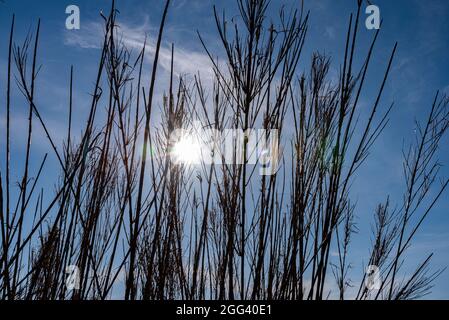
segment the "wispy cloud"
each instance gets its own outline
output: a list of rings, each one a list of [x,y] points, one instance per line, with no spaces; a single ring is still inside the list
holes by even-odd
[[[326,28],[325,26],[325,36],[332,40],[334,40],[336,36],[336,32],[335,28],[331,26],[327,26]]]
[[[102,41],[101,40],[102,36],[104,33],[102,25],[100,23],[92,22],[88,22],[83,24],[83,28],[77,31],[71,31],[65,30],[64,37],[64,44],[68,46],[78,47],[84,49],[100,49]]]
[[[177,41],[181,45],[176,45],[174,52],[174,71],[176,75],[186,74],[191,75],[199,73],[204,78],[210,79],[214,76],[209,58],[204,52],[190,50],[183,46],[181,41]],[[142,48],[146,37],[147,37],[146,52],[147,61],[152,62],[156,49],[156,37],[148,34],[148,32],[155,29],[146,21],[137,27],[126,23],[119,23],[118,36],[126,47],[139,52]],[[103,25],[99,22],[86,22],[83,27],[76,32],[66,31],[64,35],[64,44],[68,46],[77,47],[83,49],[101,49],[104,32]],[[169,72],[171,67],[171,44],[164,42],[161,47],[159,54],[159,64],[165,71]]]

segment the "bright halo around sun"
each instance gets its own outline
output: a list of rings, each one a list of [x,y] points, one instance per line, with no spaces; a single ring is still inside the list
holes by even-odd
[[[197,138],[191,135],[183,135],[175,142],[171,150],[171,156],[175,163],[180,164],[187,164],[189,165],[200,164],[201,156],[201,146]]]

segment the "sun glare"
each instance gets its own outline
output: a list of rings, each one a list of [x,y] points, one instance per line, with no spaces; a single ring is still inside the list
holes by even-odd
[[[186,135],[181,137],[174,145],[171,152],[172,159],[174,159],[175,163],[182,163],[191,165],[200,163],[201,155],[201,149],[200,144],[197,139],[190,135]]]

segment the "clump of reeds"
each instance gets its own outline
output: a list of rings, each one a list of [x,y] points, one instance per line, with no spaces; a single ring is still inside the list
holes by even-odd
[[[307,33],[309,14],[303,10],[280,13],[279,26],[267,22],[269,0],[237,0],[240,21],[235,23],[213,11],[225,59],[218,63],[200,36],[215,75],[213,83],[205,83],[199,75],[176,78],[174,69],[175,49],[172,45],[172,66],[169,84],[158,83],[158,59],[170,4],[167,0],[163,12],[151,70],[145,69],[146,41],[136,56],[126,48],[117,32],[117,11],[113,2],[109,15],[104,18],[105,32],[89,112],[81,136],[77,137],[72,127],[73,89],[77,82],[76,68],[70,66],[67,129],[65,143],[60,147],[54,142],[36,100],[35,84],[38,79],[39,27],[18,46],[14,40],[14,16],[11,25],[8,56],[6,116],[6,166],[0,170],[0,221],[1,227],[0,294],[2,299],[104,299],[120,297],[129,299],[326,299],[331,275],[339,291],[334,298],[345,299],[351,280],[349,253],[352,234],[356,231],[355,217],[358,209],[350,199],[350,187],[360,166],[368,159],[370,149],[388,123],[388,116],[392,107],[382,108],[381,97],[397,50],[394,45],[375,99],[367,115],[361,115],[359,107],[379,31],[375,35],[361,66],[354,62],[359,52],[357,42],[362,1],[357,1],[357,13],[350,17],[343,62],[337,83],[329,79],[330,58],[317,52],[313,55],[309,73],[300,74],[297,70]],[[406,250],[419,228],[447,187],[448,180],[435,187],[439,174],[438,147],[449,125],[449,100],[437,94],[425,123],[417,123],[418,139],[405,151],[404,170],[406,185],[403,204],[393,211],[389,197],[374,213],[373,247],[367,264],[377,266],[382,272],[380,287],[374,291],[367,287],[363,276],[355,299],[412,299],[428,293],[439,272],[429,272],[430,254],[405,281],[398,281]],[[253,152],[245,137],[242,150],[233,150],[231,157],[244,159],[241,164],[228,164],[219,152],[217,164],[188,165],[173,160],[171,132],[179,128],[192,128],[194,121],[199,121],[202,127],[220,131],[227,128],[276,130],[280,133],[279,148],[284,150],[280,170],[270,175],[261,175],[248,159]],[[12,187],[10,116],[13,75],[28,104],[27,140],[22,175],[17,188]],[[47,201],[49,190],[39,190],[39,179],[44,172],[47,155],[42,159],[38,172],[30,173],[30,163],[38,160],[30,151],[34,125],[43,128],[61,172],[56,190]],[[77,268],[77,287],[67,287],[68,271],[72,265]],[[164,97],[155,96],[155,85],[168,86]],[[154,117],[157,101],[162,104],[159,117]],[[142,79],[148,71],[150,82],[146,85]],[[338,252],[336,258],[330,255],[331,250]],[[285,128],[293,126],[292,134]]]

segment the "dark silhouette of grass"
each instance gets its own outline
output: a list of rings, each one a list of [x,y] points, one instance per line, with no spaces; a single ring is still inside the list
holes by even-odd
[[[337,83],[329,79],[330,57],[315,52],[309,73],[300,74],[297,70],[308,29],[309,14],[302,9],[280,13],[280,25],[268,23],[268,0],[237,0],[241,22],[237,23],[213,11],[225,59],[223,65],[214,59],[201,35],[199,39],[209,57],[215,77],[212,83],[204,83],[200,76],[175,78],[173,45],[170,83],[163,99],[160,124],[154,125],[155,86],[160,84],[157,69],[164,28],[171,3],[167,0],[163,12],[148,87],[143,82],[146,41],[135,57],[117,36],[117,11],[113,2],[108,17],[103,16],[105,31],[89,113],[80,139],[75,139],[72,126],[73,88],[77,83],[76,68],[70,67],[67,135],[63,147],[58,149],[35,102],[40,21],[33,36],[29,35],[21,46],[14,43],[14,15],[11,24],[8,55],[6,117],[6,167],[0,170],[0,211],[1,233],[0,288],[1,299],[107,299],[118,294],[125,299],[327,299],[331,280],[337,283],[336,299],[348,298],[348,287],[352,285],[349,258],[351,236],[357,229],[355,222],[356,209],[350,198],[350,188],[360,166],[368,159],[369,151],[387,124],[392,105],[382,110],[381,97],[392,66],[397,45],[392,50],[375,100],[366,115],[360,112],[360,103],[379,32],[375,33],[361,67],[354,62],[360,51],[357,44],[362,2],[357,0],[357,11],[349,20],[343,64]],[[437,158],[438,147],[449,126],[449,100],[437,92],[427,120],[417,123],[417,140],[404,151],[404,174],[406,185],[402,204],[393,211],[390,197],[374,211],[373,246],[367,263],[381,269],[380,289],[371,291],[365,284],[365,274],[357,287],[355,299],[415,299],[427,294],[441,271],[432,272],[429,267],[431,255],[424,258],[411,276],[399,277],[409,247],[417,231],[445,190],[449,180],[438,182],[440,165]],[[195,168],[173,160],[171,134],[176,128],[191,128],[196,119],[204,128],[277,129],[286,148],[280,172],[259,176],[247,159],[254,151],[244,138],[241,164],[227,164],[222,154],[222,162],[207,166],[205,160]],[[11,80],[14,73],[17,86],[29,104],[23,175],[17,188],[11,188],[10,135]],[[35,125],[42,126],[60,167],[59,181],[50,202],[37,187],[47,159],[46,154],[36,174],[30,172],[32,134]],[[67,286],[67,267],[75,265],[79,271],[79,286],[72,291]],[[294,124],[292,137],[285,129],[287,118]],[[239,150],[233,150],[233,159],[239,158]],[[336,257],[329,256],[332,249],[338,253]]]

